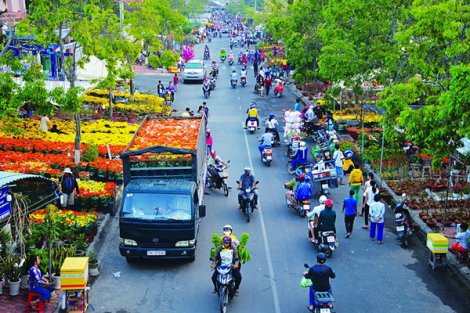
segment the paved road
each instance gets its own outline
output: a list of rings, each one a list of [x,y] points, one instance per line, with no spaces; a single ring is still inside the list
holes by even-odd
[[[252,166],[256,177],[260,182],[260,209],[254,215],[251,223],[247,224],[238,210],[235,190],[226,198],[220,192],[212,191],[206,196],[207,214],[202,223],[195,263],[153,262],[129,264],[118,253],[118,226],[116,218],[112,220],[102,253],[102,273],[92,288],[91,302],[97,312],[127,313],[134,312],[217,312],[217,298],[211,294],[210,268],[208,259],[211,233],[221,233],[221,226],[228,223],[234,226],[235,233],[248,232],[252,235],[249,247],[252,252],[252,262],[245,264],[242,270],[243,278],[240,295],[229,304],[228,312],[275,313],[307,312],[308,291],[299,288],[300,274],[304,271],[303,262],[314,263],[316,251],[307,240],[306,220],[287,210],[284,203],[283,182],[290,177],[285,170],[285,160],[282,147],[274,149],[274,161],[271,168],[264,167],[258,157],[256,135],[246,135],[242,127],[245,109],[255,97],[263,118],[271,112],[279,114],[282,109],[293,104],[295,98],[287,92],[283,98],[259,97],[252,93],[254,79],[250,76],[246,88],[231,89],[229,83],[229,67],[222,65],[216,89],[208,100],[211,116],[208,124],[214,134],[214,147],[225,160],[231,159],[229,185],[235,188],[235,182],[246,165]],[[337,223],[340,246],[328,263],[338,274],[332,286],[337,300],[335,307],[338,312],[465,312],[470,306],[468,295],[446,269],[432,272],[426,263],[426,257],[422,242],[414,239],[412,250],[401,249],[395,242],[395,234],[388,228],[385,233],[385,244],[380,246],[368,239],[367,232],[361,229],[362,222],[357,219],[354,232],[350,239],[344,239],[345,233],[339,204],[348,190],[344,187],[333,191],[333,198],[338,216]],[[196,110],[203,100],[200,84],[180,85],[176,98],[175,107],[182,109],[189,107]],[[155,90],[156,79],[171,80],[170,76],[143,76],[135,78],[142,90]],[[215,39],[211,44],[212,55],[217,55],[222,43],[228,46],[228,39]],[[197,55],[202,58],[202,46],[197,46]]]

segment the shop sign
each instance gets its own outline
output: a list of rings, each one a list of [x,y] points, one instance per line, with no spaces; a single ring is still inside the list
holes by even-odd
[[[0,188],[0,221],[1,221],[7,218],[11,215],[11,197],[8,192],[9,191],[7,186],[5,186]]]

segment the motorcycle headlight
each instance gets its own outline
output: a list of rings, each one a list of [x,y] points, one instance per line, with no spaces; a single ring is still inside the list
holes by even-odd
[[[137,246],[137,242],[135,240],[123,238],[120,238],[120,244],[123,246]]]

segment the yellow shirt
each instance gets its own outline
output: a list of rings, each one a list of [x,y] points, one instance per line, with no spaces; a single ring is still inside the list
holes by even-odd
[[[354,167],[354,164],[352,160],[347,158],[346,158],[344,159],[343,160],[343,170],[345,171],[349,170],[349,169],[351,166]]]
[[[361,185],[363,182],[363,175],[361,170],[359,169],[356,169],[352,170],[349,176],[349,183],[352,185]]]
[[[258,116],[258,112],[256,108],[250,108],[248,111],[248,116],[251,117],[256,117]]]

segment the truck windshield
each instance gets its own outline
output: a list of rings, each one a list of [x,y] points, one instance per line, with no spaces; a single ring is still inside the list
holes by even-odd
[[[155,221],[153,220],[163,221],[167,220],[172,221],[186,221],[191,220],[191,197],[188,195],[166,194],[158,194],[158,196],[148,193],[126,193],[124,200],[122,214],[124,218],[128,218],[139,219],[149,221]]]

